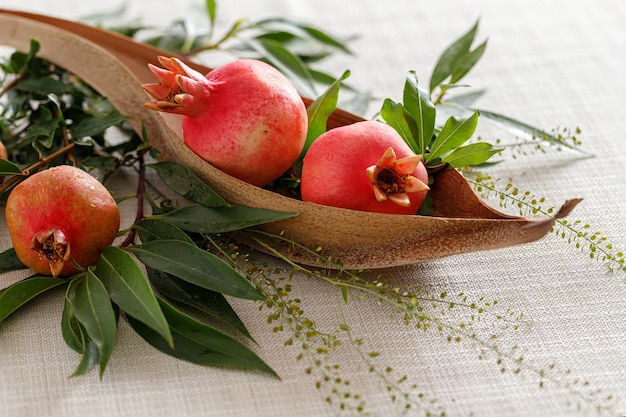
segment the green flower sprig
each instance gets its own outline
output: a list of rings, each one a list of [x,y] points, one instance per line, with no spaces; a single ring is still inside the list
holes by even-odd
[[[506,348],[501,345],[508,332],[529,330],[533,323],[524,313],[502,308],[497,300],[473,299],[467,294],[433,293],[427,289],[413,286],[403,287],[381,276],[372,277],[370,272],[337,269],[329,270],[310,269],[292,262],[275,249],[268,241],[287,243],[318,258],[320,262],[338,267],[337,261],[321,256],[319,248],[310,248],[287,239],[283,236],[270,234],[256,230],[246,230],[247,236],[266,252],[280,259],[291,268],[283,272],[281,288],[291,288],[291,281],[296,273],[323,280],[336,288],[343,319],[332,339],[332,344],[324,343],[322,348],[314,351],[322,356],[309,357],[315,366],[306,370],[317,369],[323,377],[316,385],[319,389],[327,384],[331,397],[327,401],[338,404],[341,409],[349,408],[350,402],[341,402],[347,398],[363,399],[363,395],[343,392],[334,383],[346,380],[338,374],[331,378],[328,371],[340,372],[339,365],[328,365],[324,361],[343,341],[353,348],[374,377],[380,380],[388,393],[391,404],[398,405],[403,409],[418,409],[426,416],[445,415],[436,400],[431,399],[414,384],[410,384],[409,376],[404,375],[392,380],[393,366],[387,365],[375,366],[382,356],[379,351],[363,350],[364,340],[354,336],[342,310],[355,302],[375,301],[393,309],[402,319],[404,323],[424,332],[437,332],[447,343],[468,343],[476,349],[480,358],[493,360],[499,372],[517,374],[532,374],[538,379],[537,386],[543,388],[550,384],[567,394],[568,404],[575,404],[579,407],[589,407],[603,413],[611,413],[615,397],[592,387],[590,382],[574,376],[570,370],[559,370],[556,364],[541,366],[534,363],[519,345]],[[367,415],[367,404],[359,401],[356,411],[361,415]],[[303,349],[309,349],[311,345],[304,342]],[[308,320],[312,327],[316,321]],[[343,333],[344,339],[338,337]]]
[[[593,230],[591,224],[580,219],[575,219],[557,218],[551,232],[579,250],[586,251],[590,258],[604,262],[610,271],[620,270],[626,273],[626,261],[624,252],[614,247],[607,235],[602,232]],[[555,206],[546,205],[546,198],[537,196],[529,190],[522,191],[511,182],[499,187],[496,181],[489,175],[475,169],[467,169],[463,171],[467,180],[484,199],[491,199],[496,198],[500,207],[506,209],[515,208],[520,216],[538,215],[551,216],[555,213]]]

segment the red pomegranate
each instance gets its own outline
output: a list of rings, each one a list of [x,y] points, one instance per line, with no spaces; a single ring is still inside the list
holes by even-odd
[[[291,167],[302,151],[306,138],[308,123],[305,105],[293,85],[275,68],[261,61],[248,59],[241,59],[223,65],[211,71],[205,76],[175,58],[158,57],[164,68],[148,65],[160,83],[143,85],[144,90],[157,100],[146,104],[150,109],[183,115],[182,124],[183,140],[195,153],[221,170],[253,185],[264,186],[275,180]]]
[[[301,200],[331,206],[366,211],[393,214],[415,214],[425,199],[428,189],[428,175],[420,155],[415,154],[392,127],[383,123],[374,121],[363,121],[329,130],[317,138],[309,148],[304,158],[301,179]]]
[[[6,148],[4,144],[0,141],[0,159],[8,159],[8,153]]]
[[[6,219],[12,243],[18,257],[26,266],[43,275],[68,276],[78,272],[72,261],[83,267],[94,265],[103,249],[112,243],[119,229],[120,223],[120,215],[118,206],[107,189],[95,178],[81,169],[66,164],[38,172],[17,185],[11,192],[6,202]]]

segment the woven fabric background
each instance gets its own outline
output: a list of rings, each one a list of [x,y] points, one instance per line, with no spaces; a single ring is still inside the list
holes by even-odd
[[[472,330],[483,337],[496,333],[499,352],[466,338],[459,343],[446,341],[446,331],[422,330],[403,323],[402,313],[371,298],[353,298],[346,306],[337,287],[302,276],[294,276],[292,296],[301,298],[303,311],[323,330],[334,333],[345,318],[354,337],[363,339],[362,352],[377,351],[380,356],[371,359],[390,380],[377,379],[350,343],[344,343],[325,359],[329,365],[338,364],[342,382],[335,385],[361,397],[370,416],[417,416],[445,412],[445,416],[545,416],[626,415],[626,274],[608,271],[606,265],[552,233],[540,241],[512,248],[455,256],[414,266],[382,271],[383,277],[398,286],[414,285],[435,294],[466,294],[468,301],[497,300]],[[407,71],[414,70],[425,82],[442,50],[480,18],[479,39],[489,39],[486,55],[466,79],[474,87],[488,89],[478,104],[547,129],[558,127],[581,127],[582,148],[594,154],[593,159],[566,152],[520,156],[492,169],[493,175],[544,197],[556,207],[570,197],[585,198],[569,217],[583,220],[608,237],[615,247],[625,250],[626,192],[626,3],[609,0],[412,1],[282,0],[217,2],[222,25],[240,17],[277,14],[297,18],[341,36],[358,36],[350,44],[355,55],[335,56],[322,65],[337,74],[350,68],[350,82],[359,89],[371,91],[379,104],[385,96],[399,100]],[[250,346],[280,374],[280,380],[258,373],[199,367],[167,357],[144,343],[123,321],[111,361],[102,379],[94,372],[82,377],[70,377],[80,358],[64,344],[60,331],[63,290],[41,296],[0,325],[0,415],[4,417],[119,416],[128,417],[290,416],[313,417],[360,414],[326,402],[335,382],[315,386],[323,377],[317,372],[305,372],[312,364],[306,357],[299,361],[300,345],[287,346],[288,333],[274,332],[265,312],[252,302],[233,300],[233,305],[259,345]],[[0,0],[0,7],[26,10],[74,19],[115,8],[120,2],[97,3],[72,0]],[[187,5],[202,6],[199,1],[137,0],[127,3],[127,14],[149,24],[162,25],[189,12]],[[402,400],[394,401],[386,386],[406,375],[406,382],[397,383],[414,401],[407,411]],[[452,323],[470,320],[463,309],[453,309],[444,316]],[[0,220],[0,249],[11,247],[4,219]],[[1,287],[26,276],[26,272],[0,276]],[[129,178],[117,177],[120,192],[133,190]],[[133,203],[121,205],[126,222],[134,216]],[[514,372],[520,364],[498,358],[523,358],[522,372]],[[373,117],[380,105],[374,103],[365,117]],[[515,331],[521,313],[525,324]],[[491,127],[484,135],[497,135]]]

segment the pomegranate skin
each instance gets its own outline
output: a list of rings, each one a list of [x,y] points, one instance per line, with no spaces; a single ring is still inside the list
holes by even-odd
[[[144,89],[158,101],[145,104],[151,109],[183,115],[182,124],[183,141],[199,156],[230,175],[256,186],[265,186],[285,173],[294,163],[304,147],[308,126],[306,108],[297,91],[284,75],[273,67],[261,61],[249,59],[240,59],[220,66],[204,76],[175,58],[159,57],[159,61],[168,71],[152,66],[151,70],[161,82],[157,84],[143,84]]]
[[[68,276],[79,272],[72,263],[72,259],[82,267],[92,266],[96,263],[102,250],[113,242],[119,229],[120,223],[119,208],[107,189],[91,175],[80,169],[72,166],[62,165],[36,173],[16,186],[9,195],[6,205],[6,219],[13,246],[19,259],[27,266],[39,274],[58,276]],[[37,236],[44,242],[37,241]]]
[[[364,121],[332,129],[321,135],[311,144],[304,158],[301,181],[301,197],[303,201],[341,208],[390,214],[415,214],[425,199],[427,193],[428,173],[421,160],[410,174],[420,182],[419,191],[406,193],[411,204],[403,206],[389,199],[382,201],[378,200],[373,189],[373,183],[365,171],[378,163],[388,148],[392,148],[398,160],[409,157],[415,157],[414,153],[392,127],[383,123],[374,121]]]

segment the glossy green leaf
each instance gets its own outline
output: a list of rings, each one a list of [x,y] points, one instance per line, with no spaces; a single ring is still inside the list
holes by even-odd
[[[100,356],[98,351],[98,347],[92,340],[86,339],[83,345],[83,349],[80,353],[81,353],[81,360],[78,365],[73,374],[75,376],[83,375],[87,373],[97,366],[100,361]],[[84,331],[81,333],[84,334]]]
[[[171,161],[162,161],[148,166],[155,169],[162,181],[171,189],[180,195],[193,202],[209,207],[226,207],[231,205],[205,183],[187,167],[179,163]]]
[[[129,119],[129,117],[121,114],[116,111],[113,111],[101,117],[95,117],[85,118],[71,128],[72,137],[76,139],[91,136],[102,134],[107,129],[112,126],[116,126]]]
[[[72,311],[72,303],[71,299],[76,285],[81,279],[74,279],[69,283],[65,296],[63,313],[62,314],[61,327],[63,339],[70,348],[79,353],[83,353],[85,341],[81,331],[80,326]]]
[[[72,311],[80,324],[84,327],[87,336],[96,345],[99,357],[100,375],[102,376],[112,352],[115,343],[117,328],[117,322],[114,310],[108,293],[105,287],[99,279],[89,270],[82,279],[76,284],[75,292],[72,302]]]
[[[1,176],[12,175],[18,175],[22,174],[22,171],[20,167],[8,160],[4,159],[0,159],[0,174]]]
[[[441,160],[447,163],[454,168],[461,168],[467,166],[474,166],[479,165],[485,162],[494,155],[502,151],[502,148],[495,147],[489,143],[483,142],[478,142],[460,147],[456,149]]]
[[[342,82],[349,77],[350,71],[345,71],[342,75],[331,84],[324,93],[311,103],[307,109],[308,121],[308,128],[306,141],[303,149],[300,155],[299,160],[303,158],[309,147],[317,137],[326,132],[327,128],[327,122],[329,117],[335,110],[337,106],[339,92]]]
[[[238,206],[211,208],[196,204],[187,206],[164,214],[151,216],[150,218],[165,221],[175,225],[181,229],[189,232],[202,233],[220,233],[238,230],[257,225],[281,220],[293,217],[297,215],[296,213],[289,213],[242,206]]]
[[[417,127],[415,119],[408,113],[402,104],[396,102],[388,98],[384,100],[380,113],[381,116],[385,122],[396,130],[396,131],[415,153],[420,153],[420,148],[416,142],[417,132]]]
[[[478,27],[478,20],[472,27],[471,29],[456,40],[448,47],[444,51],[436,63],[431,76],[429,90],[432,93],[434,89],[449,77],[451,76],[470,49],[475,37]]]
[[[467,52],[456,64],[450,78],[450,84],[455,84],[458,82],[473,68],[483,55],[486,49],[487,43],[486,40],[474,49]]]
[[[218,320],[222,321],[248,337],[252,338],[244,324],[230,305],[227,300],[221,293],[209,290],[190,283],[165,272],[147,268],[148,277],[155,288],[160,294],[171,300],[182,303],[195,308]]]
[[[14,248],[10,248],[0,253],[0,273],[3,273],[16,270],[25,269],[27,268],[18,258]]]
[[[44,78],[31,78],[18,82],[15,87],[19,91],[37,94],[49,94],[62,95],[70,91],[70,87],[63,81],[48,77]]]
[[[66,284],[68,281],[63,279],[50,277],[35,276],[17,282],[7,287],[0,292],[0,322],[2,322],[19,308],[39,295],[53,288]]]
[[[61,323],[62,336],[67,345],[72,349],[81,355],[81,360],[73,375],[76,376],[85,374],[95,367],[99,361],[99,356],[97,346],[88,337],[84,329],[73,314],[72,309],[72,303],[71,298],[74,293],[76,285],[82,281],[82,278],[71,280],[66,291]]]
[[[188,234],[173,224],[168,222],[151,218],[146,218],[134,224],[133,228],[137,230],[140,240],[144,243],[155,240],[160,240],[169,239],[180,240],[194,245],[194,242]]]
[[[144,274],[135,261],[128,253],[121,249],[110,245],[104,249],[98,261],[94,273],[106,288],[112,301],[127,314],[142,322],[157,332],[169,343],[173,343],[172,336],[169,330],[168,324],[161,310],[154,294]]]
[[[220,366],[250,369],[256,369],[276,376],[274,371],[252,351],[238,341],[182,313],[164,301],[160,299],[161,306],[171,327],[172,333],[174,335],[175,349],[170,348],[155,332],[134,319],[128,319],[134,330],[150,344],[162,352],[182,360],[201,365],[210,366]]]
[[[424,154],[425,150],[433,135],[436,119],[436,110],[434,105],[431,100],[429,92],[421,88],[418,84],[418,80],[415,71],[410,71],[407,76],[403,92],[403,105],[406,110],[415,120],[417,127],[417,136],[414,138],[418,148],[413,150],[417,154]]]
[[[142,262],[147,266],[173,275],[198,286],[227,295],[242,298],[260,300],[264,298],[247,280],[222,259],[194,245],[179,240],[157,240],[138,245],[131,246],[127,250],[133,253]]]
[[[476,111],[473,115],[467,118],[449,117],[431,147],[431,151],[427,155],[426,162],[441,157],[447,153],[459,147],[469,140],[474,133],[476,129],[478,121],[479,113]]]

